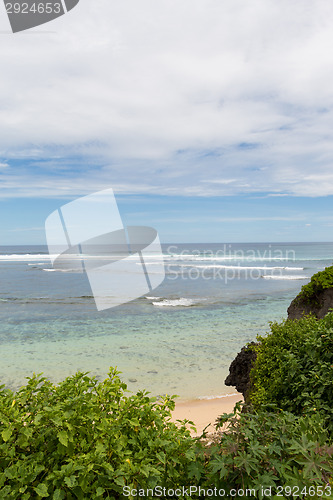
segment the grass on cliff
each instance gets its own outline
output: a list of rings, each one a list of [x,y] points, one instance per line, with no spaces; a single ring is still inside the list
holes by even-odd
[[[333,288],[333,266],[324,268],[326,269],[317,273],[312,276],[310,282],[302,287],[301,291],[296,298],[297,301],[301,300],[305,300],[307,302],[311,302],[311,300],[316,300],[317,296],[326,289]]]
[[[290,320],[271,324],[271,333],[265,337],[258,337],[259,343],[256,348],[257,358],[254,367],[251,372],[252,384],[251,401],[256,410],[267,404],[275,404],[280,408],[296,415],[314,414],[319,413],[330,433],[333,434],[333,313],[330,313],[320,320],[310,316],[296,321]]]

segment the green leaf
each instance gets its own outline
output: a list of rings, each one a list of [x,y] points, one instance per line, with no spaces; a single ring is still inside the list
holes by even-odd
[[[157,455],[156,456],[159,461],[164,464],[166,463],[166,457],[164,453],[159,452],[155,454]]]
[[[96,496],[98,497],[103,495],[105,491],[105,489],[101,487],[98,487],[96,491]]]
[[[120,486],[124,486],[126,484],[125,482],[125,478],[123,476],[119,476],[115,478],[114,481],[115,484]]]
[[[65,498],[65,494],[64,491],[60,490],[61,489],[56,489],[53,495],[53,500],[63,500]]]
[[[198,481],[200,480],[201,476],[204,472],[204,468],[203,467],[200,463],[196,462],[191,462],[188,468],[189,474],[191,478],[193,477]],[[220,466],[220,471],[222,471],[222,469]]]
[[[58,426],[61,426],[62,425],[62,421],[59,416],[57,416],[52,418],[51,419],[52,423],[53,423]]]
[[[106,445],[102,442],[100,441],[96,443],[96,445],[95,449],[97,454],[101,454],[105,452],[107,449]]]
[[[49,497],[48,490],[47,486],[43,483],[41,483],[35,488],[34,489],[37,494],[41,497]]]
[[[66,447],[68,446],[68,435],[66,431],[61,431],[57,434],[58,440],[59,438],[60,443]]]
[[[43,417],[43,414],[41,413],[37,413],[37,415],[35,417],[34,421],[35,425],[38,425],[40,421]]]
[[[72,488],[77,485],[76,477],[72,475],[72,476],[64,478],[64,481],[69,488]]]
[[[8,428],[2,432],[2,437],[5,442],[7,442],[9,440],[12,435],[12,429],[10,428]]]
[[[136,418],[132,418],[134,419],[128,419],[128,423],[132,426],[135,427],[139,427],[140,425],[139,420]]]

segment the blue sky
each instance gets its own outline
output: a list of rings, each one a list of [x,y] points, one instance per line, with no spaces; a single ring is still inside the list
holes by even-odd
[[[279,197],[268,197],[262,194],[259,196],[192,197],[145,195],[120,195],[116,197],[123,222],[127,225],[147,225],[155,227],[159,232],[162,242],[258,242],[333,241],[333,226],[331,212],[333,196],[316,198],[284,197],[282,204]],[[47,216],[64,203],[64,199],[17,198],[1,203],[0,209],[5,210],[8,215],[2,224],[3,244],[45,244],[44,223]]]
[[[150,0],[117,2],[80,0],[78,6],[65,16],[26,33],[10,34],[5,9],[0,10],[0,63],[2,69],[0,83],[0,245],[45,243],[44,221],[53,210],[78,197],[106,188],[113,187],[124,223],[154,225],[164,242],[333,241],[333,53],[333,6],[330,1],[264,0],[222,2],[218,0],[185,0],[181,3],[171,0]]]

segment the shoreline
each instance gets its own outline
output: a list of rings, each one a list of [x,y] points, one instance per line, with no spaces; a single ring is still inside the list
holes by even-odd
[[[214,425],[217,418],[224,413],[232,413],[235,404],[239,401],[243,401],[242,393],[234,394],[208,399],[194,399],[186,401],[182,401],[176,402],[175,410],[172,413],[171,421],[174,422],[186,419],[193,421],[197,430],[196,433],[191,430],[191,434],[193,437],[200,436],[204,428],[208,426],[205,432],[212,433],[215,431]]]

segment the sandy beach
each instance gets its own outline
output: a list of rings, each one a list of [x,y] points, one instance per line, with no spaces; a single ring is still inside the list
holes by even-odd
[[[243,401],[242,393],[240,394],[211,399],[198,399],[187,401],[181,401],[176,403],[176,407],[172,415],[172,421],[187,419],[193,421],[197,429],[197,433],[191,432],[193,436],[196,435],[200,435],[205,427],[209,425],[206,430],[209,433],[214,432],[214,424],[218,416],[224,413],[231,413],[237,401]]]

